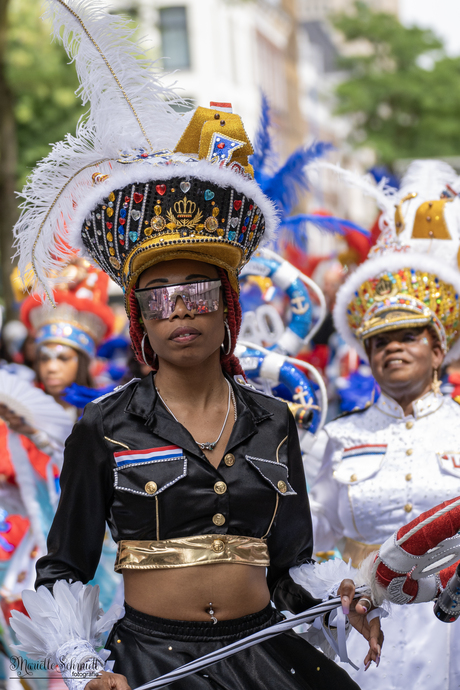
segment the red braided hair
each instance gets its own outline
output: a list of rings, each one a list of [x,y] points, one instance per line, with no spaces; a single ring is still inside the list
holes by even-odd
[[[245,376],[238,358],[234,355],[234,351],[241,326],[242,316],[241,308],[237,293],[232,286],[224,269],[217,267],[222,286],[224,301],[227,308],[226,319],[231,333],[231,349],[229,354],[225,355],[222,349],[220,359],[223,370],[231,376],[240,375]],[[132,346],[138,362],[145,364],[142,352],[142,342],[145,332],[142,325],[140,309],[133,289],[129,296],[130,317],[129,330]],[[145,360],[153,365],[151,365],[154,370],[158,369],[155,354],[147,336],[144,343]],[[228,350],[227,330],[224,341],[224,351]]]

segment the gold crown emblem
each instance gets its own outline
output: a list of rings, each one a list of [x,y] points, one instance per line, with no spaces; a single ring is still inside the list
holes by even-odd
[[[186,196],[181,200],[174,203],[174,209],[179,219],[187,219],[191,218],[194,213],[196,209],[196,203],[190,200],[188,200]]]

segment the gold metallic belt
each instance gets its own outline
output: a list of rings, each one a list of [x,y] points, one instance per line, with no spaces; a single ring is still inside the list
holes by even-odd
[[[381,545],[379,544],[366,544],[346,537],[343,549],[341,550],[342,558],[345,562],[351,561],[353,567],[359,567],[360,565],[368,555],[374,551],[378,551]]]
[[[265,540],[251,537],[213,534],[157,541],[146,541],[126,540],[118,542],[118,550],[114,570],[119,571],[123,569],[158,569],[175,568],[210,564],[215,563],[233,563],[266,567],[270,564],[268,548]]]

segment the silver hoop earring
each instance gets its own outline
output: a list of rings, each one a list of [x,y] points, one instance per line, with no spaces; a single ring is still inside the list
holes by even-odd
[[[224,355],[227,356],[230,354],[232,348],[231,333],[227,320],[224,320],[224,324],[226,328],[229,342],[228,347],[226,352],[224,348],[224,343],[221,345]]]
[[[145,339],[147,336],[147,332],[145,332],[142,339],[141,348],[142,352],[142,356],[144,363],[148,366],[150,366],[146,360],[144,347]]]

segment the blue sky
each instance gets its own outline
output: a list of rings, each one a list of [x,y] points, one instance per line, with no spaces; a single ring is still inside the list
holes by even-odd
[[[460,0],[399,0],[400,9],[399,13],[401,21],[408,26],[414,24],[430,28],[444,40],[448,49],[449,55],[460,55]]]

